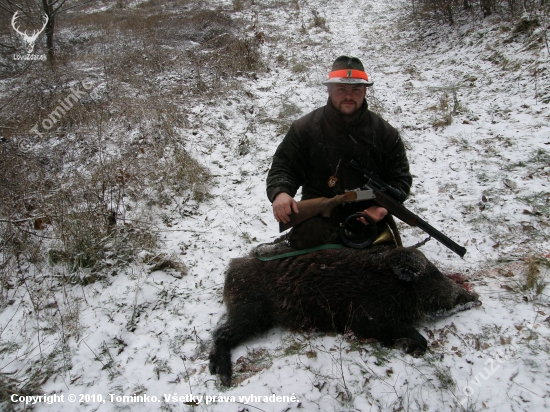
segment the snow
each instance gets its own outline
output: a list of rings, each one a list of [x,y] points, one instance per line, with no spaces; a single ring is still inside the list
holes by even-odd
[[[262,49],[271,71],[242,79],[243,89],[224,99],[198,103],[187,112],[194,131],[182,130],[189,152],[216,175],[209,202],[181,205],[186,215],[173,211],[172,227],[162,226],[163,252],[177,254],[190,270],[181,280],[163,271],[149,273],[145,266],[132,266],[110,277],[108,282],[72,288],[66,305],[77,308],[83,332],[78,341],[70,337],[70,372],[44,383],[44,394],[65,394],[65,402],[35,404],[35,411],[187,410],[222,411],[261,411],[318,410],[326,411],[457,410],[541,411],[550,409],[549,308],[547,292],[512,291],[501,286],[521,284],[521,270],[512,265],[526,257],[549,255],[548,214],[525,200],[537,198],[548,211],[550,130],[548,105],[541,100],[549,79],[532,75],[549,71],[548,53],[543,44],[530,48],[526,39],[505,42],[512,34],[498,31],[502,24],[480,19],[456,27],[420,25],[411,20],[406,0],[380,0],[373,2],[311,0],[294,11],[260,1],[236,15],[257,18],[257,24],[269,39]],[[360,57],[375,82],[367,97],[371,106],[403,134],[414,178],[411,198],[405,205],[468,250],[463,260],[432,239],[421,250],[446,271],[464,273],[480,296],[484,305],[446,317],[426,320],[418,328],[432,345],[427,355],[418,359],[374,343],[356,344],[340,336],[273,329],[236,347],[232,353],[234,365],[241,356],[254,360],[259,369],[227,390],[208,371],[208,353],[212,331],[225,313],[222,296],[224,270],[231,259],[247,254],[254,245],[275,239],[279,232],[264,190],[272,155],[292,120],[326,103],[323,81],[335,57],[344,54]],[[18,308],[7,306],[1,314],[5,341],[19,332],[9,321]],[[325,17],[329,32],[315,26],[301,32],[302,21],[311,20],[311,8]],[[157,402],[112,402],[108,394],[157,396]],[[198,406],[163,401],[167,394],[203,396]],[[413,245],[426,237],[420,230],[401,225],[405,245]],[[101,394],[107,402],[70,403],[67,395]],[[246,406],[238,397],[268,397],[272,395],[296,397],[286,402],[255,401]],[[444,114],[439,108],[443,99],[453,112],[450,126],[432,126]],[[1,369],[4,374],[33,361],[22,357]],[[249,139],[249,153],[237,155],[239,140]],[[291,71],[294,58],[309,67],[304,73]],[[299,113],[280,118],[287,104],[299,108]],[[218,395],[235,398],[234,402],[205,400]],[[503,267],[515,270],[514,278],[503,277]],[[43,345],[61,345],[46,336]],[[276,64],[276,56],[282,55],[288,64]],[[544,282],[548,279],[548,267],[541,267]],[[215,6],[232,7],[227,2],[215,2]]]

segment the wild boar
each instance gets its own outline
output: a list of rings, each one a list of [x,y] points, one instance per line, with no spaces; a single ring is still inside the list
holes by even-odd
[[[358,337],[379,339],[384,345],[392,345],[397,340],[402,341],[407,352],[421,354],[427,350],[427,340],[411,325],[431,313],[452,309],[459,305],[472,306],[478,302],[478,295],[457,284],[444,275],[417,249],[395,247],[385,245],[360,250],[347,248],[320,251],[296,257],[266,262],[250,257],[233,259],[226,272],[224,291],[224,301],[227,307],[227,320],[214,331],[209,367],[212,374],[219,374],[222,384],[229,386],[232,374],[230,349],[244,340],[278,325],[295,330],[311,329],[344,333],[350,330]]]

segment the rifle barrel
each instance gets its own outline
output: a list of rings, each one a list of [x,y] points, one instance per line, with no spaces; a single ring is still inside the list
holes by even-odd
[[[455,253],[462,257],[466,254],[467,250],[463,247],[459,245],[455,242],[420,218],[418,218],[418,227],[431,236],[437,240]]]
[[[452,240],[435,228],[388,195],[379,191],[376,195],[375,203],[387,209],[393,215],[409,225],[418,227],[461,257],[463,257],[467,250]]]

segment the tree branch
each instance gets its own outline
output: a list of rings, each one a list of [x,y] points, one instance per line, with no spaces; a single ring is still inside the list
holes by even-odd
[[[65,12],[72,9],[79,7],[85,4],[90,3],[95,0],[85,0],[87,1],[82,1],[82,2],[66,8],[58,12],[60,13]],[[57,10],[64,4],[62,4],[53,12],[57,14]]]
[[[12,7],[9,8],[5,6],[7,5],[0,3],[0,7],[9,12],[13,14],[15,12],[14,9],[14,8],[18,9],[23,12],[23,8],[9,0],[7,0],[7,4]]]
[[[3,47],[14,50],[17,48],[12,45],[9,45],[1,43],[0,42],[0,47]]]
[[[54,8],[55,4],[60,0],[55,0],[55,1],[49,4],[49,6],[53,8],[52,16],[53,15],[54,15],[62,8],[66,1],[67,0],[63,0],[59,6],[55,7]]]

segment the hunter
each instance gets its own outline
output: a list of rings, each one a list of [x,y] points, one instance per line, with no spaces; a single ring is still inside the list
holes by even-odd
[[[366,182],[364,177],[348,166],[351,160],[357,161],[364,168],[375,173],[386,183],[402,191],[408,196],[412,181],[404,145],[397,130],[379,116],[368,109],[366,91],[373,83],[364,69],[362,62],[356,57],[340,56],[334,62],[327,80],[321,83],[327,86],[328,96],[327,104],[293,122],[288,132],[276,151],[267,178],[267,195],[272,205],[275,218],[278,222],[287,223],[292,213],[299,213],[297,202],[294,198],[300,186],[302,187],[302,200],[324,197],[333,197],[347,191],[361,188]],[[332,219],[319,216],[305,221],[293,228],[288,237],[291,246],[300,249],[337,242],[338,229]],[[359,212],[368,215],[377,225],[381,237],[387,239],[388,231],[386,221],[387,209],[367,203],[361,205]],[[367,221],[361,217],[362,225],[368,225]]]

